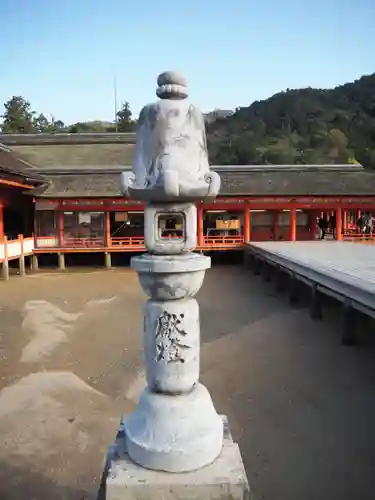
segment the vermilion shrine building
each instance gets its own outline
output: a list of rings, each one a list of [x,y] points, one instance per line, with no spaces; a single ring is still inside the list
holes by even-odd
[[[143,204],[123,197],[120,192],[120,173],[129,167],[135,138],[134,134],[56,134],[52,135],[0,135],[0,242],[6,236],[9,244],[21,235],[29,241],[30,252],[37,254],[49,253],[98,252],[110,253],[143,251]],[[361,165],[295,165],[263,166],[212,166],[222,178],[221,194],[214,202],[198,204],[198,243],[200,251],[231,250],[240,249],[247,241],[280,240],[312,240],[317,238],[317,218],[322,213],[336,216],[336,239],[356,238],[353,227],[359,211],[375,211],[375,172],[365,171]],[[179,221],[166,220],[163,235],[169,237],[179,237]]]

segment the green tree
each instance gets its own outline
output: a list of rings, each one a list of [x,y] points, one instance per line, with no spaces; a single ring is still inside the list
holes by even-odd
[[[68,130],[69,133],[86,133],[93,132],[92,128],[89,123],[83,122],[78,122],[76,123],[71,125]]]
[[[134,123],[131,118],[132,118],[132,113],[131,111],[130,104],[126,101],[122,104],[122,108],[118,111],[116,116],[117,122],[117,128],[119,132],[132,132],[134,129],[135,124]]]
[[[308,88],[280,92],[263,101],[256,101],[248,107],[238,107],[232,115],[217,119],[207,124],[208,149],[211,163],[216,164],[221,163],[221,159],[232,164],[244,162],[252,158],[258,163],[329,163],[348,163],[353,156],[367,168],[375,168],[375,74],[362,77],[356,81],[327,90]],[[258,162],[256,153],[261,153]]]
[[[98,120],[86,122],[78,122],[69,126],[68,129],[69,133],[98,133],[109,132],[108,128],[112,125],[110,124],[112,123]]]
[[[5,133],[32,133],[34,130],[34,113],[31,109],[30,103],[21,96],[12,96],[4,105],[5,111],[3,115],[2,132]]]
[[[60,132],[64,130],[65,129],[65,125],[63,121],[61,120],[55,120],[53,116],[50,124],[49,131],[53,133]]]
[[[33,117],[33,128],[36,133],[45,133],[50,131],[51,124],[43,113]]]
[[[345,133],[341,130],[336,128],[330,130],[328,134],[329,148],[330,146],[329,157],[338,163],[348,163],[350,154],[347,148],[348,141]]]

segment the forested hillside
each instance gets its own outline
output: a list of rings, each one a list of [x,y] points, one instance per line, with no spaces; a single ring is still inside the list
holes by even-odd
[[[207,127],[210,157],[212,164],[298,164],[348,163],[361,162],[365,167],[375,169],[375,74],[368,76],[364,76],[358,80],[329,90],[323,90],[310,88],[281,92],[263,101],[258,101],[247,107],[238,108],[233,115],[223,118],[219,118]]]

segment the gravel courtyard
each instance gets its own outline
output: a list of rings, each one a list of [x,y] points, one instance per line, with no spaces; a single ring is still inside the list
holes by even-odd
[[[373,475],[375,460],[375,353],[371,323],[363,336],[367,341],[358,348],[341,347],[338,311],[331,307],[322,323],[312,323],[305,308],[292,309],[285,295],[278,294],[272,284],[265,283],[240,266],[220,265],[209,271],[199,297],[201,308],[202,343],[201,378],[211,391],[217,410],[228,415],[232,433],[240,445],[248,475],[256,499],[275,500],[374,500]],[[107,446],[114,438],[121,413],[131,412],[144,383],[141,340],[143,295],[135,273],[125,267],[109,271],[78,271],[63,273],[41,273],[0,283],[0,500],[81,500],[95,498],[99,485]]]

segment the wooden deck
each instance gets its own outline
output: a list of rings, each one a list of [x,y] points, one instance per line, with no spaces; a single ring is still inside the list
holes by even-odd
[[[296,279],[316,286],[319,291],[333,297],[370,316],[375,317],[375,246],[349,242],[327,241],[312,241],[308,242],[266,242],[254,243],[247,245],[246,252],[251,256],[273,266],[277,267],[291,275]]]

